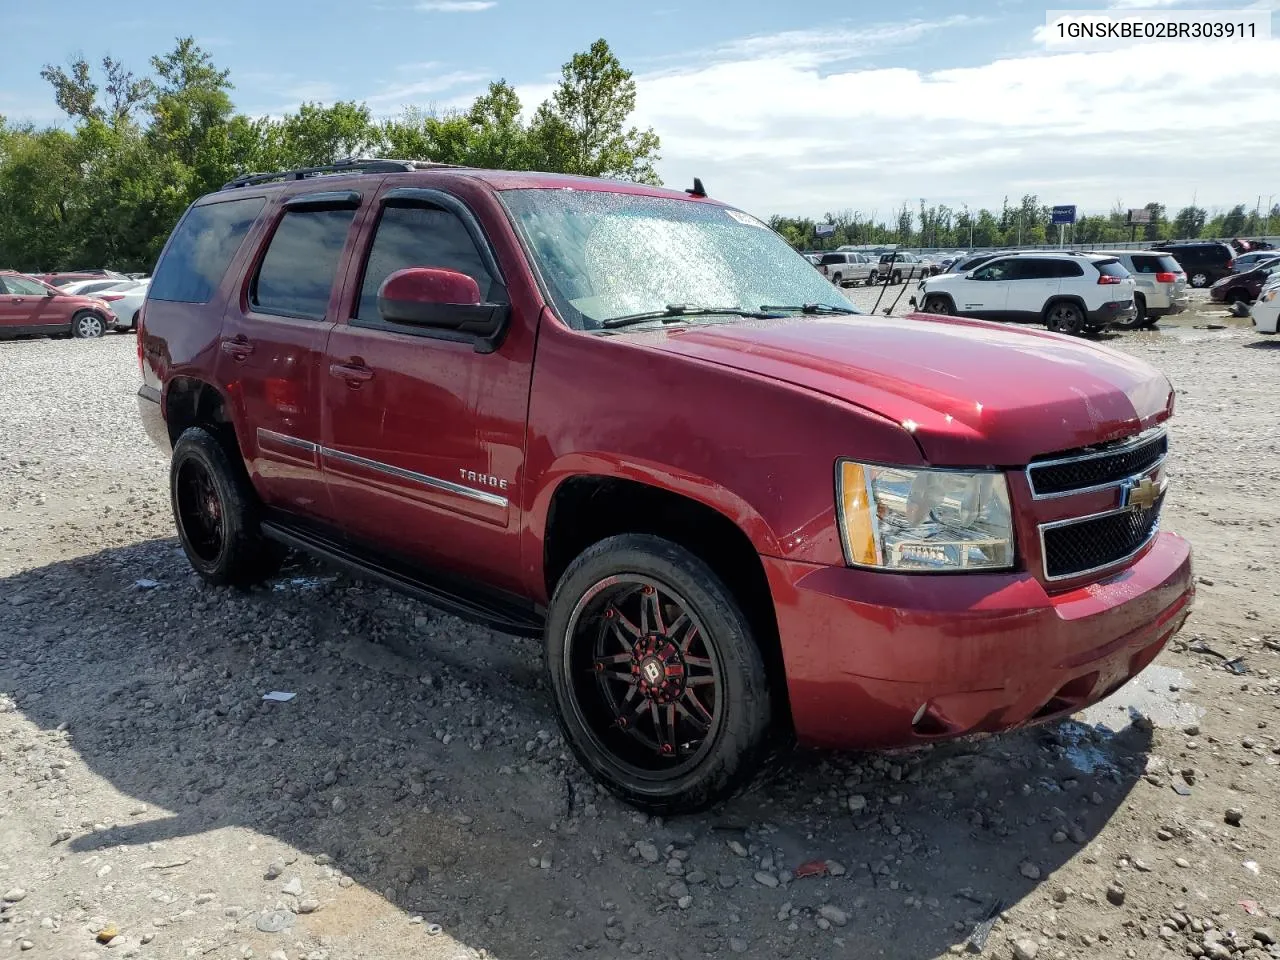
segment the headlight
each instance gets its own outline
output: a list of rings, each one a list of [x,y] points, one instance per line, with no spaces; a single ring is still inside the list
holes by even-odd
[[[1014,557],[1012,524],[1007,481],[1002,473],[899,468],[840,461],[837,470],[837,500],[842,538],[847,560],[854,565],[893,570],[994,570],[1011,568]]]

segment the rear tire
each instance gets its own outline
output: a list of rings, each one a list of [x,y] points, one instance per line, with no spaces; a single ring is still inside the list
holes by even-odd
[[[837,273],[832,277],[832,281],[838,288],[843,287],[843,278],[842,274]]]
[[[747,617],[725,584],[700,558],[673,542],[652,535],[624,534],[600,541],[583,552],[562,576],[549,606],[545,636],[547,669],[565,739],[589,773],[626,803],[656,814],[695,812],[728,797],[754,774],[764,757],[772,718],[770,693],[761,653]]]
[[[71,333],[74,338],[81,339],[93,339],[100,338],[106,333],[106,325],[102,317],[92,311],[81,311],[73,316],[71,323]]]
[[[1086,326],[1083,311],[1075,304],[1063,301],[1059,301],[1050,305],[1046,312],[1045,325],[1051,331],[1071,335],[1081,335],[1084,331]]]
[[[1203,288],[1209,285],[1210,281],[1208,275],[1202,272],[1195,272],[1189,278],[1189,282],[1192,287],[1197,288]]]
[[[174,447],[170,473],[171,502],[180,543],[195,571],[211,585],[247,588],[273,575],[278,571],[284,556],[284,549],[263,537],[260,531],[258,500],[242,467],[238,470],[223,443],[203,427],[191,427],[183,432]]]
[[[878,271],[872,270],[867,279],[866,284],[869,285],[876,285],[879,279]]]
[[[1135,316],[1129,320],[1118,320],[1113,322],[1114,328],[1122,330],[1136,330],[1147,324],[1146,313],[1146,304],[1145,297],[1141,294],[1135,294],[1134,298],[1135,310]]]

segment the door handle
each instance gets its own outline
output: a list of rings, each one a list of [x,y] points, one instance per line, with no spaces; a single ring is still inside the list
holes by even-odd
[[[14,297],[11,302],[17,304],[24,303],[26,298],[21,297]]]
[[[238,361],[245,361],[254,351],[254,347],[244,335],[238,335],[234,338],[222,340],[220,346],[222,351]]]
[[[357,358],[352,358],[351,362],[345,363],[332,363],[329,368],[330,375],[345,380],[350,387],[357,388],[374,377],[374,371]]]

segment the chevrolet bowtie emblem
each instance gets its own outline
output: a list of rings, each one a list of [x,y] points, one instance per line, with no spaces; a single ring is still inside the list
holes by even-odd
[[[1145,477],[1137,482],[1130,481],[1123,487],[1124,495],[1122,506],[1132,507],[1136,509],[1147,510],[1154,506],[1162,492],[1161,486],[1152,481],[1151,477]]]

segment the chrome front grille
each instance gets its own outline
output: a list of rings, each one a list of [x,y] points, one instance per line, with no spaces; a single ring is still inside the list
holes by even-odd
[[[1149,471],[1163,462],[1168,450],[1168,439],[1165,429],[1160,427],[1127,439],[1034,461],[1026,469],[1033,496],[1039,498],[1059,497],[1119,485],[1126,479]]]
[[[1117,566],[1136,555],[1158,532],[1160,511],[1163,501],[1163,496],[1147,509],[1128,507],[1091,516],[1041,525],[1040,536],[1046,579],[1053,580],[1072,578]]]
[[[1046,582],[1078,578],[1120,567],[1144,549],[1158,533],[1165,486],[1162,468],[1168,452],[1168,437],[1162,426],[1120,441],[1047,457],[1031,462],[1026,471],[1032,495],[1035,501],[1089,494],[1093,513],[1042,523],[1038,528],[1044,576]],[[1114,507],[1098,512],[1099,493],[1114,490]]]

